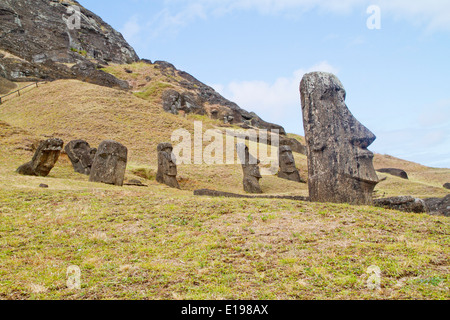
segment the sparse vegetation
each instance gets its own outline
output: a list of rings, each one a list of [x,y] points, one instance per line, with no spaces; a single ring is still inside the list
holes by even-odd
[[[203,188],[242,193],[242,168],[238,165],[183,165],[178,168],[181,190],[170,189],[156,182],[156,144],[169,140],[174,129],[184,128],[193,133],[192,119],[165,113],[152,95],[143,100],[129,93],[69,80],[52,82],[4,103],[0,111],[0,262],[0,298],[7,299],[449,299],[449,218],[385,210],[380,208],[283,200],[193,197],[192,190]],[[32,152],[23,147],[46,135],[55,135],[67,141],[82,138],[95,147],[104,139],[117,139],[129,148],[127,179],[145,179],[146,188],[129,186],[119,187],[87,182],[89,177],[74,173],[69,160],[63,155],[47,178],[19,176],[14,169],[31,158]],[[411,181],[390,176],[377,187],[377,194],[389,196],[406,193],[417,196],[442,196],[448,193],[441,186],[442,179],[450,181],[450,170],[428,168],[383,155],[376,155],[375,166],[395,165],[407,169]],[[265,193],[281,195],[307,195],[307,186],[266,175],[260,182]],[[66,284],[66,270],[71,264],[81,267],[81,290],[69,290]],[[367,271],[372,264],[381,268],[381,289],[372,291],[367,285],[370,275]],[[306,156],[295,154],[295,160],[303,175],[307,171]],[[204,130],[215,127],[213,122],[204,122]],[[48,189],[38,188],[41,183],[49,185]]]

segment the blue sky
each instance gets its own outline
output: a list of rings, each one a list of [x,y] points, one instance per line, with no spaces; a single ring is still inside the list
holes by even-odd
[[[141,58],[170,61],[179,69],[188,72],[246,110],[255,112],[267,121],[283,125],[288,132],[304,135],[298,87],[303,74],[310,71],[326,71],[334,73],[339,77],[347,92],[347,105],[356,118],[376,135],[378,139],[368,148],[375,152],[391,155],[430,166],[450,168],[450,17],[450,0],[409,1],[401,0],[147,0],[118,1],[114,0],[80,0],[81,4],[94,12],[123,34]],[[380,10],[380,29],[368,29],[367,20],[374,21],[373,11],[366,10],[373,4]]]

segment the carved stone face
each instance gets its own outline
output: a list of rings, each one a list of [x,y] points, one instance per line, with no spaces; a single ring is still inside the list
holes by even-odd
[[[158,156],[158,169],[156,179],[158,182],[163,183],[171,187],[176,188],[180,188],[178,182],[176,178],[177,174],[177,168],[174,157],[172,152],[174,147],[169,143],[160,143],[157,148]]]
[[[238,143],[237,146],[238,154],[243,170],[243,182],[244,190],[249,193],[262,193],[262,191],[259,184],[259,180],[262,178],[258,164],[261,162],[256,158],[249,153],[249,149],[246,145],[242,143]]]
[[[32,161],[32,168],[35,173],[39,176],[47,176],[52,169],[55,165],[60,155],[63,145],[63,141],[59,139],[52,138],[42,142],[40,144],[36,151]]]
[[[76,172],[89,175],[93,162],[95,156],[95,152],[91,149],[89,144],[85,141],[81,140],[74,140],[65,145],[65,150]]]
[[[127,161],[127,148],[120,143],[110,140],[106,140],[101,143],[95,156],[90,175],[89,181],[94,182],[99,182],[121,186],[123,185]]]
[[[159,164],[161,165],[163,169],[163,173],[168,176],[177,176],[177,168],[175,163],[172,158],[172,153],[173,149],[172,146],[165,146],[160,152],[160,159],[161,163]]]
[[[282,172],[291,173],[296,172],[297,170],[295,165],[295,161],[290,147],[282,145],[279,149],[279,164]]]
[[[373,153],[366,148],[376,139],[375,135],[360,123],[351,113],[345,103],[346,93],[343,86],[336,76],[328,73],[314,72],[305,75],[302,80],[300,88],[301,94],[304,125],[308,156],[309,182],[310,197],[312,201],[346,202],[357,204],[372,204],[372,190],[379,181],[373,166]]]

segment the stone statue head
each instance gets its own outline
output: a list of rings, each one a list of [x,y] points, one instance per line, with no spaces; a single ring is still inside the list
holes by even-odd
[[[300,176],[298,169],[296,167],[294,156],[293,156],[291,147],[286,145],[281,145],[279,148],[279,165],[280,169],[278,173],[278,177],[281,178],[297,182],[304,182]]]
[[[376,139],[375,135],[364,126],[351,114],[345,102],[346,92],[342,84],[334,74],[321,72],[315,72],[304,75],[300,87],[303,118],[307,147],[310,197],[312,201],[346,202],[356,204],[372,204],[372,190],[379,181],[373,166],[373,153],[367,149]]]
[[[104,140],[99,146],[92,165],[89,181],[122,186],[123,184],[126,168],[128,151],[126,147],[118,142],[110,140]]]
[[[238,153],[238,156],[243,169],[243,176],[244,174],[243,180],[244,190],[249,193],[262,193],[259,183],[259,181],[262,177],[258,164],[260,163],[259,159],[255,158],[254,156],[250,154],[248,147],[243,143],[239,143],[236,145]]]
[[[47,176],[52,169],[55,165],[59,157],[63,147],[63,140],[55,138],[52,138],[41,142],[36,151],[34,156],[32,160],[33,166],[33,171],[36,172],[38,176]]]
[[[279,148],[279,165],[283,172],[290,173],[298,171],[295,165],[295,161],[294,157],[292,153],[292,149],[289,146],[285,145],[281,145]]]
[[[158,158],[159,166],[161,166],[163,173],[164,174],[168,176],[176,176],[177,174],[177,168],[172,154],[173,148],[171,144],[169,143],[160,143],[157,148],[158,154]]]
[[[176,188],[180,188],[178,182],[176,178],[177,172],[176,160],[173,154],[173,146],[169,143],[161,143],[157,146],[158,160],[158,169],[156,179],[158,182],[163,183],[171,187]]]
[[[88,175],[90,174],[91,169],[95,155],[95,150],[90,147],[89,143],[83,140],[73,140],[68,143],[64,148],[72,164],[74,169],[76,172]]]

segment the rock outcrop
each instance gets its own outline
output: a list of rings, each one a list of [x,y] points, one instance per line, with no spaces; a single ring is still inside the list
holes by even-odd
[[[448,217],[450,217],[450,194],[443,198],[432,198],[424,199],[425,202],[429,209],[431,215],[442,215]]]
[[[394,210],[416,213],[425,213],[429,211],[428,207],[425,201],[421,199],[410,196],[401,196],[397,197],[393,197],[374,200],[374,205],[376,206]]]
[[[391,175],[399,177],[403,179],[409,179],[408,176],[408,175],[405,170],[394,168],[382,168],[375,171],[382,173],[387,173]]]
[[[40,142],[31,161],[19,167],[17,170],[18,173],[23,175],[38,176],[46,177],[54,167],[59,157],[63,147],[64,142],[60,139],[52,138],[47,140]]]
[[[139,58],[132,47],[125,41],[122,35],[106,23],[99,17],[85,8],[76,1],[70,0],[1,0],[0,5],[0,48],[9,54],[0,58],[0,76],[15,81],[69,79],[78,79],[112,87],[124,88],[124,83],[90,66],[87,70],[83,65],[93,61],[104,66],[110,62],[120,64],[136,62]],[[76,64],[71,68],[63,64]],[[88,69],[89,76],[85,76]],[[107,82],[103,80],[106,76]]]
[[[97,182],[119,186],[123,186],[127,162],[128,151],[126,147],[118,142],[110,140],[106,140],[101,142],[96,153],[92,166],[89,178],[89,182]]]
[[[169,112],[176,115],[183,111],[186,114],[198,114],[202,115],[206,113],[205,112],[204,108],[200,105],[202,101],[198,101],[198,97],[196,97],[192,94],[186,93],[181,94],[175,90],[170,89],[163,92],[162,97],[163,105],[163,109],[167,112]]]
[[[308,177],[309,193],[311,201],[344,203],[368,205],[373,203],[372,193],[379,180],[373,166],[373,153],[366,148],[376,139],[375,135],[360,123],[351,113],[345,104],[346,92],[338,78],[333,74],[321,72],[313,72],[305,75],[302,80],[300,86],[303,120],[307,148],[309,179]]]
[[[174,65],[164,61],[155,61],[153,64],[160,70],[162,74],[170,77],[188,92],[188,97],[185,92],[178,92],[169,88],[167,93],[163,93],[164,109],[169,112],[176,113],[180,110],[189,113],[194,113],[207,114],[210,118],[220,120],[226,123],[240,126],[244,128],[253,128],[271,130],[278,130],[281,136],[287,134],[282,126],[264,121],[258,115],[253,112],[249,112],[241,108],[237,104],[226,99],[211,87],[203,83],[188,73],[177,69]],[[206,103],[209,107],[205,107]]]

